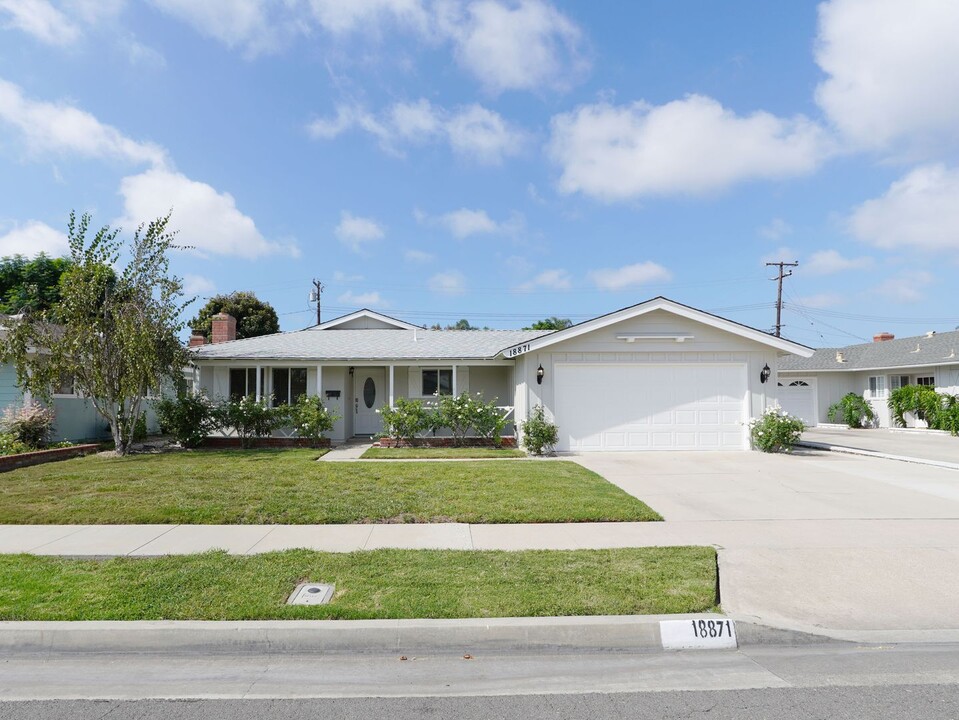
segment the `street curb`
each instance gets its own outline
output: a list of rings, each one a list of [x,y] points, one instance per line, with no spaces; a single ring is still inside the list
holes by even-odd
[[[440,620],[198,621],[108,621],[0,622],[0,652],[100,653],[199,652],[214,654],[275,653],[281,654],[459,653],[567,650],[663,652],[660,625],[661,620],[726,619],[722,614],[696,614],[636,616],[537,617]],[[779,644],[806,644],[816,637],[742,622],[736,625],[747,645],[773,641]]]
[[[959,463],[954,463],[892,454],[834,444],[800,440],[794,445],[811,449],[892,460],[955,470],[959,470]]]

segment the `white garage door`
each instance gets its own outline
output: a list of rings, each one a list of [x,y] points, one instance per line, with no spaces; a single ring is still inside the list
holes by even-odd
[[[816,409],[816,395],[815,380],[810,378],[802,379],[788,379],[782,378],[777,389],[778,401],[781,408],[790,414],[803,420],[807,426],[815,426],[818,420]]]
[[[559,451],[740,450],[745,448],[744,407],[746,388],[745,366],[741,364],[710,365],[706,364],[666,365],[632,364],[557,364],[555,368],[555,420],[559,427]]]

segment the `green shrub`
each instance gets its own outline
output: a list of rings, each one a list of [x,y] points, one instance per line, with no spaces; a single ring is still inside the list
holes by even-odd
[[[870,404],[861,396],[855,393],[849,393],[828,408],[827,416],[830,422],[842,422],[850,428],[859,429],[871,425],[875,420],[875,414]]]
[[[217,429],[219,421],[216,405],[204,394],[182,394],[175,398],[163,398],[155,403],[154,407],[157,414],[162,432],[169,434],[182,446],[188,448],[197,447],[203,439]]]
[[[948,431],[954,436],[959,435],[959,397],[949,394],[942,395],[941,409],[938,418],[938,429]]]
[[[774,407],[766,410],[761,418],[749,421],[752,445],[763,452],[790,452],[806,428],[804,422],[800,419],[790,415],[780,408]]]
[[[434,410],[426,405],[420,400],[399,397],[395,400],[393,408],[385,406],[378,411],[383,419],[384,431],[388,437],[404,440],[412,445],[420,434],[432,429],[436,426],[437,422]]]
[[[527,451],[535,455],[541,455],[552,451],[558,440],[558,426],[546,420],[544,409],[542,405],[535,405],[531,410],[529,419],[522,423],[523,444]]]
[[[502,432],[508,423],[504,413],[495,405],[495,400],[485,403],[477,399],[473,402],[473,428],[479,436],[491,440],[494,445],[500,445]]]
[[[943,409],[943,396],[937,393],[933,387],[918,385],[907,385],[892,391],[888,400],[888,406],[892,412],[892,420],[897,427],[906,427],[904,414],[908,412],[914,413],[917,419],[925,421],[930,428],[935,428]]]
[[[460,445],[468,432],[475,422],[476,404],[473,399],[466,391],[457,396],[444,396],[440,398],[436,411],[437,427],[448,428],[453,436],[454,444]]]
[[[293,426],[296,433],[299,437],[311,439],[313,447],[317,447],[325,432],[332,431],[335,423],[340,417],[325,407],[320,397],[301,395],[293,406],[289,407],[289,419]]]
[[[41,448],[46,445],[52,432],[55,419],[54,411],[36,404],[31,404],[18,407],[10,406],[5,409],[0,421],[0,432],[11,434],[21,443],[31,448]]]
[[[21,454],[32,450],[33,449],[18,439],[16,435],[12,433],[0,433],[0,456]]]
[[[254,438],[269,437],[273,431],[285,425],[289,419],[289,411],[287,406],[271,407],[271,398],[264,398],[258,401],[252,396],[247,396],[237,400],[229,401],[219,406],[217,414],[220,426],[234,429],[241,441],[242,447],[247,448],[252,447]]]

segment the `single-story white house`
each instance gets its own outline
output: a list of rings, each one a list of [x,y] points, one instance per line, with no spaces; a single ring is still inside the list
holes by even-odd
[[[366,309],[302,330],[234,341],[235,321],[227,315],[214,318],[214,343],[194,348],[193,385],[215,399],[252,395],[283,403],[302,395],[319,395],[341,417],[331,434],[334,441],[376,434],[383,429],[379,409],[401,397],[431,399],[437,394],[477,393],[501,406],[518,428],[535,405],[542,405],[548,417],[559,426],[559,451],[742,450],[750,448],[746,423],[776,403],[777,371],[782,356],[810,357],[814,350],[660,296],[558,331],[491,330],[430,330]]]
[[[887,404],[890,391],[906,385],[923,385],[932,387],[941,393],[959,394],[959,330],[940,333],[931,332],[921,336],[898,338],[887,332],[876,334],[872,342],[836,348],[821,348],[810,356],[793,355],[782,358],[778,383],[779,399],[783,408],[805,420],[808,426],[829,422],[827,414],[830,406],[849,393],[861,394],[873,408],[880,427],[891,427],[891,415]]]

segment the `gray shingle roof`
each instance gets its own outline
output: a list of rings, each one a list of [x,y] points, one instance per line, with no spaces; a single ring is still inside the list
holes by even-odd
[[[951,331],[928,336],[919,336],[840,347],[818,349],[811,358],[803,358],[794,355],[780,358],[779,371],[793,372],[798,371],[843,371],[951,364],[959,364],[959,331]],[[841,363],[836,360],[837,352],[842,352],[845,362]]]
[[[393,329],[321,330],[311,328],[302,330],[202,346],[197,349],[199,359],[265,359],[326,360],[413,360],[436,359],[491,359],[508,347],[549,333],[542,331],[507,330],[397,330]]]

